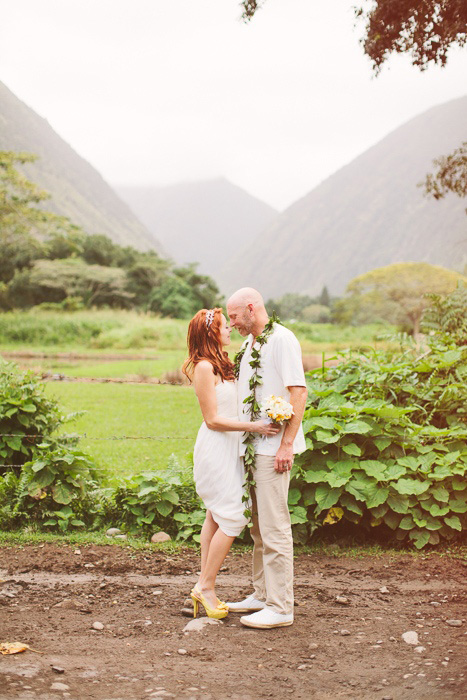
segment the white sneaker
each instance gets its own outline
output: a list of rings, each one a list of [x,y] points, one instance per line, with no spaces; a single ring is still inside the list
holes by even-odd
[[[254,596],[254,594],[250,594],[247,598],[240,602],[226,603],[229,609],[229,612],[247,613],[261,610],[266,607],[266,603],[262,601],[257,600]]]
[[[264,609],[249,615],[240,618],[240,622],[244,625],[248,627],[263,629],[269,629],[277,627],[288,626],[293,624],[293,614],[284,614],[278,613],[266,606]]]

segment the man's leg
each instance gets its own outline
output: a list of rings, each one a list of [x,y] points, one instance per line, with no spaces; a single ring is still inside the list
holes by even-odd
[[[252,565],[252,575],[254,590],[254,598],[260,601],[266,601],[266,590],[264,574],[263,555],[263,543],[259,525],[255,490],[251,489],[252,509],[252,525],[250,532],[254,543]]]
[[[290,517],[288,506],[288,490],[290,478],[290,472],[279,473],[274,470],[274,456],[256,455],[255,483],[257,514],[262,545],[262,558],[266,591],[266,605],[281,614],[293,615],[293,544]]]

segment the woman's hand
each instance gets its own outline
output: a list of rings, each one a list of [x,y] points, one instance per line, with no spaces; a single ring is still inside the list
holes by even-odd
[[[269,437],[276,435],[280,431],[281,427],[278,423],[271,423],[265,420],[261,420],[259,421],[255,421],[252,425],[254,426],[252,431],[264,436]]]

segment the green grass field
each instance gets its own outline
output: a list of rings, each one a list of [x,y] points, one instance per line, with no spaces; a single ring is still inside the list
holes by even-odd
[[[56,399],[65,413],[85,411],[83,415],[67,425],[67,431],[87,435],[80,442],[81,447],[92,456],[98,469],[102,470],[102,475],[106,479],[134,474],[149,469],[165,467],[172,453],[182,462],[189,463],[196,436],[202,418],[193,389],[189,387],[161,385],[98,384],[86,383],[53,383],[46,384],[47,395]],[[151,437],[163,439],[119,439],[125,436],[132,438]]]
[[[26,353],[29,357],[18,357],[16,361],[23,367],[31,368],[38,373],[58,373],[77,378],[119,378],[126,379],[163,378],[165,373],[179,369],[186,357],[186,341],[187,321],[154,317],[133,311],[101,310],[97,311],[55,312],[37,309],[33,311],[0,313],[0,352]],[[47,394],[56,398],[65,413],[80,411],[86,412],[68,427],[68,431],[87,435],[80,444],[90,454],[106,479],[137,473],[148,468],[164,468],[172,453],[182,462],[189,462],[198,429],[202,419],[193,390],[188,387],[160,385],[51,382],[47,384]],[[388,340],[377,340],[377,336],[390,329],[375,325],[352,327],[340,327],[329,324],[287,324],[296,333],[309,366],[316,366],[323,351],[328,358],[344,348],[387,344]],[[243,341],[235,331],[229,349],[231,358]],[[132,437],[152,436],[162,438],[149,440],[119,439],[124,435]],[[315,354],[314,362],[308,362],[311,354]]]

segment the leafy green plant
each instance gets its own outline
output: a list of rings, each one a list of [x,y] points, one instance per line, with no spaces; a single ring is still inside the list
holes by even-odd
[[[0,361],[0,474],[2,470],[2,464],[10,464],[21,465],[32,458],[36,452],[37,436],[49,437],[64,420],[56,403],[44,396],[44,387],[31,372],[20,371],[13,363],[5,363]]]
[[[447,342],[454,342],[457,346],[467,345],[467,286],[459,282],[457,288],[447,296],[432,294],[427,295],[431,301],[431,305],[425,312],[422,321],[422,330],[438,334]]]
[[[115,503],[120,515],[120,523],[126,526],[131,532],[140,531],[148,533],[157,529],[162,529],[174,536],[178,534],[178,530],[185,533],[184,539],[190,536],[195,530],[197,516],[192,515],[199,509],[201,504],[195,491],[191,469],[182,467],[173,456],[169,462],[166,470],[154,471],[146,471],[130,478],[121,480],[114,494]],[[186,519],[179,517],[187,514],[191,516]],[[191,526],[193,531],[188,532]],[[176,526],[179,521],[181,526]]]
[[[397,355],[386,352],[369,352],[365,355],[343,354],[341,363],[336,368],[316,370],[310,373],[310,400],[305,414],[306,452],[298,459],[291,490],[293,521],[302,528],[307,521],[311,526],[330,525],[344,519],[365,528],[382,527],[388,537],[412,541],[417,548],[452,539],[467,527],[467,430],[466,426],[467,388],[467,348],[451,348],[434,343],[418,357],[414,346],[407,347]]]

